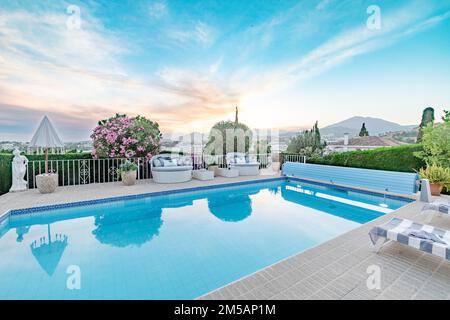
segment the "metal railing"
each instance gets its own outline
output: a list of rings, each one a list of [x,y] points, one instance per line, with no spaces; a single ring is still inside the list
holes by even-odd
[[[299,154],[282,154],[282,163],[287,162],[293,162],[306,163],[307,157]]]
[[[121,164],[128,160],[132,161],[138,165],[138,172],[137,179],[151,179],[151,172],[149,162],[144,158],[132,158],[128,159],[124,158],[106,159],[85,159],[49,160],[49,172],[58,173],[59,185],[61,186],[78,185],[96,183],[103,183],[120,181],[119,169]],[[45,160],[36,160],[28,163],[27,178],[28,188],[36,188],[36,181],[35,176],[45,172]]]
[[[77,159],[55,160],[49,160],[49,171],[53,173],[58,173],[59,186],[82,185],[86,184],[116,182],[121,180],[119,172],[120,165],[128,160],[138,164],[138,169],[137,180],[143,180],[152,178],[150,162],[145,158],[105,158],[103,159]],[[217,165],[220,167],[227,167],[225,156],[219,155],[191,155],[194,170],[206,168],[210,165]],[[27,172],[26,176],[28,184],[28,188],[32,189],[36,188],[36,176],[45,172],[45,160],[34,160],[28,162]],[[260,163],[260,168],[266,168],[270,163],[270,155],[264,154],[255,155]]]

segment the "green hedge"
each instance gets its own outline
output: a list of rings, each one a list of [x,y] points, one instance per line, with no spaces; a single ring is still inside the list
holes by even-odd
[[[7,193],[11,187],[12,177],[12,164],[13,154],[0,154],[0,194]],[[69,153],[65,154],[49,154],[49,160],[64,160],[87,159],[91,159],[92,155],[89,153]],[[26,155],[29,161],[41,160],[45,159],[44,155]]]
[[[333,153],[323,157],[318,158],[308,159],[309,164],[310,163],[339,166],[373,169],[382,170],[407,172],[411,172],[425,166],[424,162],[413,155],[414,152],[423,150],[422,149],[421,145],[406,145],[395,147],[386,147],[363,151],[352,151],[340,153]]]
[[[13,154],[0,154],[0,194],[2,194],[8,192],[11,186],[12,176],[11,167],[11,163],[13,158]]]

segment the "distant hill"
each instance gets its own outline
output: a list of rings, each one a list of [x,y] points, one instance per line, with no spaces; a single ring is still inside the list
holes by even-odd
[[[358,135],[362,125],[362,123],[365,123],[367,129],[371,135],[377,135],[384,134],[389,132],[408,131],[412,130],[418,126],[416,125],[402,125],[392,122],[378,118],[355,116],[350,118],[334,124],[328,126],[320,129],[322,136],[334,136],[335,138],[339,138],[343,137],[346,132],[351,136],[356,136]]]

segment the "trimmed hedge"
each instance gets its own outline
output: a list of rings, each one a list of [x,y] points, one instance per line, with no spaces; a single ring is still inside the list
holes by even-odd
[[[333,153],[323,157],[308,159],[307,162],[310,163],[339,166],[371,169],[406,172],[411,172],[425,166],[424,161],[414,156],[413,152],[422,151],[422,146],[417,144],[412,145],[406,145],[395,147],[386,147],[363,151],[352,151],[340,153]]]
[[[11,164],[14,156],[11,154],[0,154],[0,194],[2,194],[8,192],[11,186],[12,178]]]

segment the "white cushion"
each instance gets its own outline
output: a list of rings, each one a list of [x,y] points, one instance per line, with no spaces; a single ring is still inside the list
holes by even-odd
[[[236,160],[236,164],[242,164],[246,163],[245,157],[237,157]]]
[[[163,172],[168,172],[185,171],[192,171],[192,166],[172,166],[168,167],[153,167],[152,171]]]
[[[176,159],[172,159],[170,160],[163,160],[164,167],[170,167],[177,166],[177,161]]]

